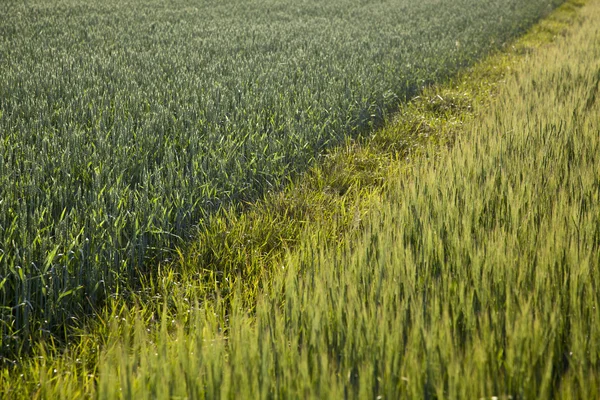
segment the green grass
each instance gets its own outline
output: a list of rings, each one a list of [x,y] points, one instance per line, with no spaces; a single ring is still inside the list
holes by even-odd
[[[0,335],[2,355],[21,352],[38,338],[60,337],[65,326],[81,325],[78,321],[97,312],[107,299],[141,287],[140,281],[158,270],[159,263],[175,258],[175,246],[184,246],[217,210],[280,191],[290,178],[305,170],[328,148],[344,143],[345,138],[363,133],[384,120],[390,110],[428,84],[446,78],[522,31],[562,1],[420,1],[394,0],[372,3],[344,0],[323,3],[271,0],[244,2],[172,1],[100,1],[62,0],[21,2],[11,0],[0,3],[0,177]],[[220,270],[210,270],[205,280]]]
[[[593,3],[578,13],[571,1],[510,48],[471,69],[450,84],[429,89],[401,109],[396,122],[376,132],[369,140],[348,141],[286,190],[252,206],[246,213],[227,212],[212,220],[203,237],[146,280],[130,308],[118,297],[104,316],[61,354],[49,342],[39,347],[35,358],[15,360],[16,368],[2,371],[0,391],[15,397],[70,398],[84,396],[104,398],[185,397],[367,397],[492,398],[598,398],[598,274],[600,235],[598,148],[599,105],[595,100],[599,73],[597,39],[598,6]],[[197,274],[195,269],[205,265],[209,254],[214,275]]]

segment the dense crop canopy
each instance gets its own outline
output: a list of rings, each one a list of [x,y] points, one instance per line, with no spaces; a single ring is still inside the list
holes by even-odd
[[[430,82],[442,79],[520,32],[561,0],[385,0],[377,1],[339,0],[174,1],[142,0],[129,1],[37,0],[28,2],[4,1],[0,4],[0,284],[3,349],[10,345],[9,336],[28,337],[63,324],[70,318],[86,313],[122,285],[129,285],[152,258],[161,257],[176,242],[193,233],[193,226],[223,204],[256,198],[269,190],[277,190],[289,177],[301,171],[327,147],[340,142],[345,135],[358,135],[383,119],[389,110]]]

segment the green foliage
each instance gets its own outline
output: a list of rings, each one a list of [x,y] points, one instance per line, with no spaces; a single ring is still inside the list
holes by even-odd
[[[4,1],[0,4],[0,169],[0,333],[3,355],[27,345],[30,338],[45,337],[97,309],[107,298],[139,286],[137,282],[174,254],[173,249],[193,237],[198,220],[206,220],[224,205],[256,200],[269,191],[278,191],[293,176],[304,169],[328,147],[367,130],[384,119],[390,109],[428,83],[447,77],[522,30],[561,1],[424,1],[390,0],[376,3],[352,1],[185,1],[104,1],[57,0],[28,2]]]
[[[35,358],[22,360],[17,369],[1,371],[0,393],[22,398],[179,398],[309,398],[597,398],[600,394],[598,342],[600,238],[599,102],[597,98],[600,52],[593,46],[600,38],[594,23],[600,15],[597,4],[583,8],[579,31],[542,52],[531,50],[551,36],[563,35],[572,1],[511,48],[468,71],[454,83],[428,90],[401,110],[397,121],[377,132],[369,143],[348,145],[333,151],[324,163],[311,169],[298,183],[240,215],[222,213],[199,243],[213,243],[180,251],[172,265],[142,283],[147,292],[134,307],[125,307],[118,298],[96,326],[65,352],[50,354],[51,345],[41,346]],[[204,284],[193,268],[212,245],[213,262],[225,270],[248,264],[271,273],[258,279],[256,270],[229,284],[227,295],[204,298]],[[365,204],[344,208],[341,204],[355,196],[371,195]],[[294,250],[277,259],[285,238],[294,238]],[[359,218],[343,218],[344,210],[359,211]],[[295,224],[311,211],[316,216],[310,222]],[[231,233],[218,241],[218,226]],[[215,280],[236,276],[222,273]],[[261,290],[252,287],[263,278]],[[389,182],[382,193],[380,181]],[[438,144],[454,144],[448,150]]]
[[[544,53],[535,54],[511,76],[494,105],[471,124],[450,151],[427,150],[407,175],[395,175],[376,210],[368,216],[363,234],[333,245],[325,246],[318,229],[307,232],[297,250],[284,259],[282,272],[273,275],[272,286],[258,299],[254,315],[248,315],[233,296],[232,313],[223,313],[221,300],[199,306],[193,303],[175,316],[164,315],[157,329],[144,331],[145,324],[131,322],[112,329],[114,335],[100,362],[98,392],[100,398],[186,397],[191,398],[400,398],[597,398],[600,394],[600,324],[600,174],[600,138],[598,134],[600,102],[588,100],[598,91],[600,33],[595,24],[600,15],[598,4],[584,9],[588,16],[578,32]]]

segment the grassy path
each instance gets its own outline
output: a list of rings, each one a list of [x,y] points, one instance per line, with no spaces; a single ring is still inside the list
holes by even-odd
[[[540,51],[528,52],[528,40],[538,44],[546,31],[555,33],[561,16],[518,43],[517,51],[498,56],[475,68],[468,79],[426,93],[400,113],[400,123],[378,132],[370,143],[352,143],[330,157],[330,163],[314,169],[294,187],[243,217],[223,216],[222,227],[239,229],[220,244],[241,236],[250,246],[224,246],[223,256],[233,248],[239,264],[255,268],[241,273],[233,264],[211,280],[199,281],[193,271],[203,253],[182,250],[180,262],[149,280],[135,310],[113,312],[98,331],[62,357],[41,356],[20,366],[21,380],[5,370],[0,380],[0,390],[14,397],[72,398],[87,395],[103,398],[232,397],[384,397],[475,398],[496,396],[518,398],[598,398],[599,327],[600,165],[600,101],[596,101],[600,71],[598,48],[600,5],[590,1],[567,35]],[[293,252],[281,253],[288,229],[295,243]],[[498,82],[509,65],[512,71],[498,90]],[[206,301],[217,281],[217,299]],[[272,214],[277,205],[285,212]]]

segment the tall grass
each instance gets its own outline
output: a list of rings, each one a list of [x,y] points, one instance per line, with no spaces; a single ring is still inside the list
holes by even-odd
[[[30,338],[58,334],[58,329],[95,310],[107,297],[120,295],[162,260],[171,257],[173,248],[193,236],[195,227],[224,204],[252,199],[282,187],[289,177],[302,170],[329,145],[342,142],[344,135],[361,133],[385,118],[388,110],[426,84],[448,76],[521,31],[562,1],[424,1],[390,0],[371,4],[352,1],[189,1],[159,2],[154,0],[133,2],[64,0],[21,2],[11,0],[0,3],[0,242],[1,354],[7,354],[27,344]]]
[[[259,298],[253,316],[234,304],[228,314],[219,300],[199,302],[170,293],[175,315],[166,306],[162,316],[153,316],[154,323],[132,316],[112,323],[112,337],[100,357],[96,385],[80,385],[81,374],[73,364],[36,365],[42,370],[39,395],[68,398],[85,393],[100,398],[273,398],[537,398],[598,398],[600,394],[600,185],[600,98],[600,55],[599,2],[591,2],[582,10],[583,22],[556,45],[533,54],[508,79],[496,103],[475,120],[450,150],[428,149],[407,173],[392,175],[386,196],[365,222],[365,233],[325,247],[318,230],[307,232],[300,247],[286,258],[272,278],[272,287]]]

